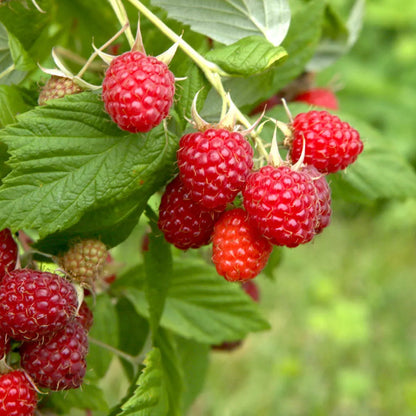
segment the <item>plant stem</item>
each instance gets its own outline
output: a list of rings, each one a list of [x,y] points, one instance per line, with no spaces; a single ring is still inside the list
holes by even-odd
[[[122,27],[126,26],[127,25],[129,26],[129,22],[127,14],[125,9],[121,0],[108,0],[112,7]],[[125,32],[126,37],[131,48],[133,46],[134,42],[134,38],[130,27],[128,27],[126,31]]]
[[[135,367],[140,364],[142,360],[140,356],[135,357],[105,343],[89,336],[88,338],[89,342],[90,342],[104,349],[105,349],[122,358],[129,362]]]

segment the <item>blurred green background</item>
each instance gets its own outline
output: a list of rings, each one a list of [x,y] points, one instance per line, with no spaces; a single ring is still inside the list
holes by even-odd
[[[310,245],[285,251],[283,263],[275,272],[275,282],[261,276],[256,279],[262,294],[261,307],[273,326],[269,332],[251,335],[239,350],[232,352],[213,352],[205,389],[189,412],[190,416],[249,416],[360,415],[407,416],[416,415],[416,200],[390,202],[378,201],[368,207],[335,201],[332,225]],[[349,53],[328,69],[318,74],[317,83],[322,86],[334,82],[342,87],[337,93],[342,111],[360,116],[380,131],[388,145],[416,164],[416,2],[405,0],[368,0],[364,25],[357,43]]]

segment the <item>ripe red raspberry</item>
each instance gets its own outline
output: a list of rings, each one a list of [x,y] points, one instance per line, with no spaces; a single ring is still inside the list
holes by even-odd
[[[315,167],[311,166],[306,166],[304,170],[311,178],[316,189],[317,197],[317,221],[315,227],[315,233],[317,234],[321,232],[326,227],[330,224],[331,216],[332,212],[331,205],[331,191],[325,175],[319,172]]]
[[[174,76],[166,64],[151,56],[147,56],[140,51],[130,51],[115,58],[107,69],[103,83],[102,96],[106,110],[113,120],[121,129],[131,132],[147,132],[159,124],[167,116],[172,105],[175,91]]]
[[[180,249],[198,248],[209,243],[214,226],[214,224],[220,213],[207,210],[194,201],[190,196],[190,192],[184,186],[177,176],[173,181],[168,184],[162,197],[159,209],[159,214],[158,227],[164,234],[166,240]]]
[[[316,221],[317,210],[316,191],[311,179],[303,170],[296,171],[287,166],[274,167],[269,165],[263,167],[259,170],[250,174],[247,180],[246,186],[243,191],[244,205],[248,213],[250,222],[259,229],[262,234],[273,244],[281,246],[294,247],[312,240]]]
[[[212,260],[219,275],[224,276],[226,280],[233,281],[244,281],[256,277],[266,265],[272,249],[270,242],[263,237],[256,228],[250,224],[246,212],[240,208],[236,208],[222,214],[215,224],[212,239],[213,243],[212,252]]]
[[[336,115],[332,115],[326,111],[312,111],[305,113],[301,113],[296,116],[293,122],[293,130],[294,136],[291,145],[290,155],[293,162],[295,162],[300,158],[303,147],[303,142],[305,142],[305,154],[304,163],[315,166],[321,173],[333,173],[345,168],[356,160],[358,156],[363,150],[363,145],[358,132],[347,123],[340,120]]]
[[[45,105],[48,100],[62,98],[67,95],[71,95],[79,93],[83,91],[81,87],[69,78],[57,76],[52,76],[48,81],[43,87],[40,93],[38,100],[38,105]]]
[[[6,228],[0,231],[0,282],[4,275],[11,271],[16,267],[18,255],[18,247],[11,233],[10,229]]]
[[[19,370],[15,370],[8,373],[0,375],[0,416],[34,416],[37,403],[37,393],[23,371]]]
[[[85,283],[90,284],[100,276],[106,263],[108,253],[106,245],[101,241],[93,239],[86,239],[77,242],[72,245],[67,252],[62,255],[59,259],[59,263],[66,273],[74,280],[80,283]]]
[[[18,269],[5,276],[0,284],[0,331],[17,340],[40,340],[65,326],[75,314],[77,306],[77,295],[73,286],[63,278],[53,273],[24,269]]]
[[[191,191],[191,197],[201,205],[208,209],[217,209],[224,210],[227,203],[232,202],[237,194],[242,190],[247,176],[253,165],[253,151],[249,143],[240,133],[218,128],[212,128],[202,132],[198,132],[187,134],[180,139],[177,155],[180,177],[185,187]]]
[[[293,100],[294,101],[301,102],[315,106],[318,106],[333,110],[338,110],[339,106],[338,101],[333,91],[327,88],[313,88],[297,95]]]
[[[81,306],[78,311],[77,319],[88,333],[93,324],[93,314],[91,310],[85,301],[83,302],[82,302]]]
[[[88,351],[88,341],[86,331],[78,320],[73,320],[64,328],[57,332],[43,343],[33,342],[23,343],[20,350],[21,356],[21,366],[32,378],[37,386],[48,388],[52,390],[64,390],[81,387],[86,370],[86,363],[85,358]]]

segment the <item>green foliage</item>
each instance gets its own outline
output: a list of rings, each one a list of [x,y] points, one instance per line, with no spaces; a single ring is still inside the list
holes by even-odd
[[[180,0],[153,0],[152,3],[165,9],[171,17],[191,26],[194,31],[208,36],[215,40],[224,44],[231,44],[245,37],[253,35],[262,35],[271,43],[276,46],[280,45],[286,34],[290,23],[290,10],[287,0],[254,0],[244,1],[240,0],[234,1],[227,0],[220,2],[213,0],[207,0],[202,3],[198,1]]]
[[[203,388],[208,373],[208,396],[201,395],[201,412],[208,414],[318,415],[323,414],[410,414],[415,408],[415,381],[405,368],[411,366],[399,342],[409,343],[410,306],[399,301],[412,285],[404,278],[405,289],[389,279],[386,294],[381,291],[383,269],[389,269],[386,253],[381,262],[374,253],[370,263],[354,265],[366,234],[364,223],[358,222],[352,242],[346,237],[351,219],[356,212],[377,214],[394,202],[394,215],[379,216],[396,224],[405,220],[414,228],[414,204],[408,203],[403,214],[401,200],[416,198],[414,117],[403,117],[416,100],[415,92],[401,83],[414,81],[414,44],[410,16],[396,13],[397,2],[383,0],[380,8],[368,3],[369,21],[379,23],[383,29],[371,34],[365,24],[360,37],[364,16],[364,0],[194,0],[102,1],[37,0],[44,13],[40,13],[30,0],[14,0],[0,4],[0,229],[23,230],[34,239],[33,249],[41,251],[43,263],[31,262],[32,250],[24,254],[31,267],[57,270],[55,255],[64,252],[73,239],[99,238],[112,250],[117,278],[111,285],[98,279],[89,302],[95,316],[90,335],[87,376],[83,388],[67,392],[45,392],[39,406],[59,414],[75,416],[88,409],[100,416],[179,416],[199,414],[192,406]],[[195,128],[189,122],[192,102],[198,92],[197,110],[207,119],[216,123],[225,109],[225,92],[241,112],[237,123],[248,124],[250,111],[261,102],[282,91],[287,95],[313,69],[320,84],[339,71],[347,87],[338,94],[342,102],[340,117],[359,131],[366,149],[346,171],[330,175],[335,221],[334,231],[323,242],[322,253],[308,246],[288,251],[275,246],[268,265],[258,279],[265,290],[264,303],[257,304],[236,285],[218,276],[210,260],[210,248],[181,252],[166,242],[156,223],[160,192],[177,172],[176,157],[180,135]],[[175,100],[168,119],[147,134],[131,134],[123,131],[106,115],[99,88],[37,106],[40,80],[48,77],[37,66],[53,67],[51,48],[75,74],[93,52],[91,44],[102,45],[119,30],[124,13],[121,3],[125,5],[133,34],[137,25],[137,12],[141,12],[141,30],[147,52],[155,55],[170,47],[175,37],[162,23],[184,37],[169,67],[177,78]],[[214,367],[209,366],[212,345],[245,340],[234,356],[214,355]],[[96,58],[84,78],[100,85],[107,66]],[[404,393],[402,400],[394,397],[395,383],[379,381],[385,362]],[[123,35],[103,51],[118,54],[130,49],[129,39]],[[271,142],[274,126],[268,121],[258,133],[266,148]],[[267,111],[265,116],[289,122],[285,109],[279,105]],[[399,305],[395,313],[407,328],[401,327],[385,312],[392,301]],[[391,343],[373,359],[368,351],[380,340]],[[303,104],[288,103],[293,116],[311,108]],[[251,402],[253,386],[265,397],[260,406]],[[364,351],[371,371],[362,371],[359,356]],[[380,314],[387,329],[376,329],[375,321]],[[382,230],[377,232],[381,247],[387,254]],[[143,236],[149,239],[148,247],[140,249]],[[403,359],[400,372],[391,363]],[[253,359],[247,363],[245,347]],[[399,71],[392,56],[402,63]],[[375,391],[382,391],[394,404]],[[391,249],[399,257],[403,251]],[[337,264],[336,274],[330,264]]]
[[[281,47],[274,47],[266,38],[259,36],[251,36],[239,40],[231,45],[217,48],[208,52],[206,58],[216,63],[230,75],[238,75],[247,76],[257,74],[265,71],[272,67],[273,65],[287,57],[286,51]]]

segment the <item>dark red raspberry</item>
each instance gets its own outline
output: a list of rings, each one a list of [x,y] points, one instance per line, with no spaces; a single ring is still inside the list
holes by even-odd
[[[41,91],[38,100],[38,105],[45,105],[49,99],[54,99],[63,98],[64,96],[71,95],[79,93],[83,91],[83,89],[71,79],[69,78],[57,76],[52,76],[44,86]]]
[[[333,91],[327,88],[313,88],[297,95],[292,101],[302,102],[310,105],[323,107],[329,109],[334,110],[338,110],[339,106],[338,101]]]
[[[315,226],[315,233],[317,234],[321,232],[326,227],[330,224],[332,211],[331,206],[331,191],[325,175],[319,172],[315,167],[311,166],[306,166],[304,170],[311,178],[316,189],[317,195],[317,222]]]
[[[259,170],[250,174],[247,180],[246,186],[243,191],[244,205],[248,213],[250,222],[259,229],[262,234],[273,244],[281,246],[296,247],[313,239],[317,212],[316,190],[309,176],[301,170],[296,171],[287,166],[274,167],[269,165],[263,167]]]
[[[266,265],[272,249],[270,242],[263,237],[256,228],[249,223],[247,214],[242,208],[236,208],[222,214],[215,224],[212,239],[213,243],[212,252],[212,260],[216,267],[217,272],[227,280],[232,281],[244,281],[256,277]]]
[[[91,310],[85,301],[83,302],[82,302],[81,306],[78,312],[77,319],[82,325],[87,332],[89,331],[93,324],[93,314]]]
[[[53,273],[36,271],[27,269],[18,269],[5,276],[0,284],[0,331],[17,340],[39,340],[64,327],[75,314],[77,306],[77,295],[73,286],[63,278]]]
[[[190,195],[191,192],[186,189],[177,176],[173,181],[168,184],[162,197],[159,209],[159,219],[158,224],[159,228],[164,234],[166,240],[180,249],[198,248],[209,243],[214,226],[214,224],[220,213],[207,210],[194,201]]]
[[[167,116],[172,105],[175,91],[174,76],[166,64],[151,56],[147,56],[140,51],[129,51],[115,58],[107,69],[103,83],[102,95],[106,110],[113,120],[121,129],[131,132],[147,132],[159,124]]]
[[[18,248],[17,244],[13,238],[11,231],[7,227],[0,232],[0,282],[4,275],[15,268],[17,263],[18,253]]]
[[[10,342],[9,337],[5,334],[1,332],[0,333],[0,360],[4,358],[4,357],[8,352],[10,348]]]
[[[252,280],[247,280],[249,281],[242,282],[241,286],[244,291],[256,302],[259,302],[260,298],[260,294],[259,289],[256,283]]]
[[[355,161],[364,148],[358,132],[347,123],[340,120],[336,115],[332,115],[326,111],[311,111],[306,113],[301,113],[296,116],[293,122],[293,132],[294,136],[291,145],[290,156],[294,163],[301,157],[304,141],[305,143],[305,154],[304,163],[315,166],[321,173],[332,173],[344,169],[349,165]]]
[[[208,209],[217,209],[224,210],[227,203],[232,202],[237,194],[242,190],[247,176],[251,171],[253,164],[253,151],[249,143],[240,133],[222,129],[211,128],[203,132],[190,133],[180,139],[177,155],[180,177],[185,187],[191,191],[191,197],[201,205]]]
[[[19,370],[0,375],[0,416],[34,416],[37,403],[37,393],[23,371]]]
[[[20,350],[21,356],[21,365],[33,379],[37,386],[51,389],[52,390],[65,390],[81,387],[86,370],[86,363],[85,358],[88,351],[88,341],[86,331],[78,320],[73,320],[64,328],[57,332],[43,343],[33,342],[29,342],[23,343]]]

